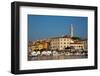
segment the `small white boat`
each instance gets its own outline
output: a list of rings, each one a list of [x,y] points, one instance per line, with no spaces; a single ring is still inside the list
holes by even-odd
[[[47,55],[49,56],[53,53],[51,51],[47,51]]]
[[[58,52],[57,51],[53,51],[53,56],[58,56]]]
[[[34,50],[31,54],[31,56],[37,56],[38,55]]]
[[[44,50],[41,54],[41,55],[45,55],[46,57],[47,53],[46,50],[45,52]]]
[[[39,55],[40,55],[40,51],[35,52]]]

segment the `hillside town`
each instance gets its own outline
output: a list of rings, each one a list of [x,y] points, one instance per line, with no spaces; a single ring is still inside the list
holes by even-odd
[[[87,45],[88,47],[87,43],[87,39],[85,38],[75,37],[74,34],[74,29],[72,23],[71,25],[70,29],[71,27],[70,35],[65,35],[57,37],[53,37],[45,39],[38,40],[34,41],[29,41],[28,44],[28,54],[29,60],[32,60],[32,57],[39,57],[35,60],[42,60],[40,59],[44,56],[46,58],[43,58],[49,60],[47,59],[49,56],[49,59],[52,59],[52,57],[56,56],[60,57],[58,56],[71,56],[72,58],[72,55],[74,59],[76,57],[74,56],[84,57],[82,58],[87,58],[88,56],[87,52],[88,53],[87,47],[88,49]],[[65,57],[64,57],[65,59],[67,58]],[[57,59],[59,59],[58,57]]]

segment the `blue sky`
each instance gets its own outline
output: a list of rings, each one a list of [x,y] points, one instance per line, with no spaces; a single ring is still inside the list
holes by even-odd
[[[88,17],[84,17],[70,16],[58,16],[42,15],[28,15],[28,39],[31,40],[43,39],[52,37],[56,36],[57,38],[57,36],[68,35],[70,34],[70,25],[73,24],[74,30],[74,36],[83,37],[83,38],[87,38],[87,31],[88,27],[87,29],[88,23]]]

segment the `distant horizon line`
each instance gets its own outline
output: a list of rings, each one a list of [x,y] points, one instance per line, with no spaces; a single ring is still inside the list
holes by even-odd
[[[62,36],[56,36],[45,38],[38,39],[34,40],[27,40],[30,41],[34,41],[41,40],[50,39],[58,37],[61,38],[59,37],[63,38],[64,36],[67,36],[71,38],[76,37],[80,38],[81,39],[89,39],[85,37],[74,36],[72,37],[69,35],[64,35]],[[65,37],[66,38],[68,37]]]

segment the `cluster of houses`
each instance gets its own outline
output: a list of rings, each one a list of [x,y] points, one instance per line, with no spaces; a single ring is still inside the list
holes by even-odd
[[[70,37],[66,35],[65,36],[59,37],[54,37],[49,39],[41,40],[34,41],[30,41],[28,47],[28,52],[30,53],[34,52],[32,53],[36,53],[37,52],[39,54],[43,52],[43,54],[47,54],[46,53],[48,54],[52,52],[53,50],[53,52],[56,51],[64,51],[65,50],[66,52],[67,49],[82,50],[87,49],[87,40],[85,39],[81,39],[73,37]]]

